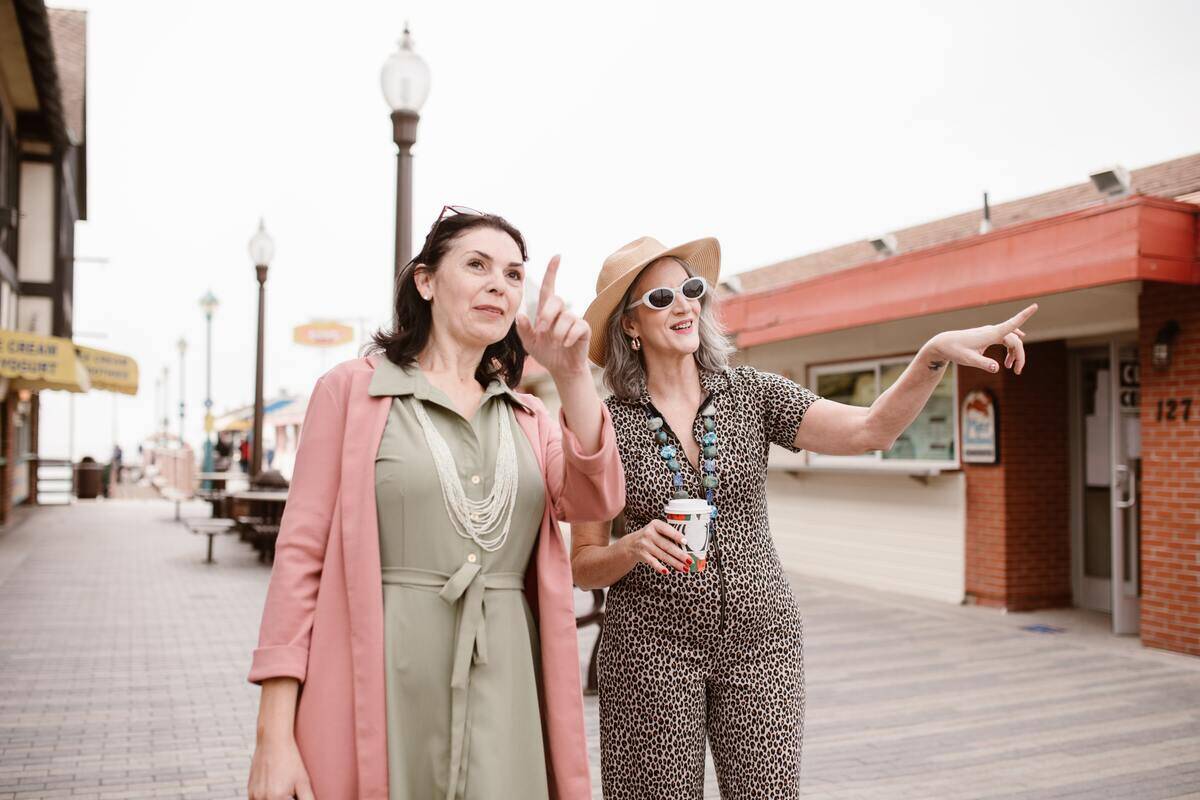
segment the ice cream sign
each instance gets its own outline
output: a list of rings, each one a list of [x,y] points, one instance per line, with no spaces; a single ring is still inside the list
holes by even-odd
[[[961,417],[962,431],[962,459],[963,463],[984,464],[994,464],[998,461],[997,442],[997,414],[995,401],[991,394],[984,390],[971,390],[964,399]]]

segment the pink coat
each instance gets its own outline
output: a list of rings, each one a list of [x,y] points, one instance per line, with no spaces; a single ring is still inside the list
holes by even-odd
[[[310,398],[280,534],[249,680],[255,684],[272,677],[294,677],[302,682],[294,733],[318,800],[388,799],[383,608],[375,487],[375,458],[393,398],[367,394],[377,355],[341,363],[318,381]],[[533,411],[516,410],[517,420],[539,458],[548,500],[526,579],[526,595],[539,625],[543,679],[541,701],[551,799],[588,800],[591,792],[583,714],[571,568],[557,521],[614,519],[624,506],[624,477],[607,408],[604,415],[600,450],[584,456],[575,435],[552,421],[543,404],[532,395],[519,396]]]

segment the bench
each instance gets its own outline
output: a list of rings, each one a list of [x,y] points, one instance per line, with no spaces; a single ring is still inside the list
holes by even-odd
[[[182,501],[187,498],[186,494],[170,486],[160,487],[161,496],[169,501],[173,501],[175,505],[175,521],[181,521],[181,517],[180,510]]]
[[[193,533],[208,536],[206,563],[215,563],[213,556],[213,541],[216,535],[224,533],[233,533],[233,521],[225,519],[196,519],[187,521],[188,528]]]
[[[251,526],[251,532],[249,537],[251,545],[259,552],[259,562],[264,563],[273,563],[276,542],[279,531],[279,524],[258,523]]]

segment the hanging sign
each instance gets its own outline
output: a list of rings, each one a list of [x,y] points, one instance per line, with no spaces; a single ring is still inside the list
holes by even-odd
[[[961,417],[962,433],[962,462],[974,464],[994,464],[998,462],[997,413],[995,400],[991,394],[985,390],[971,390],[964,398]]]
[[[335,322],[314,322],[294,327],[294,341],[298,344],[315,347],[334,347],[351,343],[354,339],[354,329],[350,326]]]

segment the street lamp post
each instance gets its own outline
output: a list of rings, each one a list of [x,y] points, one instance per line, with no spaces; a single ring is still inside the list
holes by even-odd
[[[179,440],[181,449],[185,446],[185,360],[187,348],[187,340],[181,336],[177,343],[177,346],[180,358],[180,387],[179,410]]]
[[[212,344],[212,316],[220,303],[210,290],[200,299],[200,305],[206,319],[206,381],[204,406],[205,410],[204,426],[205,436],[202,472],[212,472],[214,467],[212,433],[214,425],[211,411],[212,405],[211,390]]]
[[[430,71],[425,61],[414,52],[412,39],[407,24],[396,51],[389,56],[381,71],[381,86],[386,101],[392,110],[393,135],[397,150],[397,182],[394,280],[411,257],[412,239],[412,160],[411,149],[416,140],[420,109],[428,96],[430,88]]]
[[[251,451],[251,461],[249,471],[252,481],[257,478],[261,470],[263,450],[263,410],[264,406],[263,389],[264,363],[265,287],[269,265],[274,253],[274,241],[266,231],[264,223],[260,218],[259,228],[249,243],[249,252],[256,269],[256,275],[259,287],[258,300],[258,319],[255,398]]]
[[[169,366],[164,364],[162,371],[162,383],[163,389],[162,402],[161,437],[162,447],[166,448],[169,435]]]

